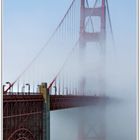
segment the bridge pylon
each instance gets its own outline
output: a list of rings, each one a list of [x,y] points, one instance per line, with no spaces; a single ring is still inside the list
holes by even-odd
[[[86,4],[88,1],[89,0],[81,0],[80,15],[80,29],[79,48],[80,64],[81,74],[80,85],[81,93],[83,93],[84,95],[86,84],[86,78],[84,75],[85,73],[84,68],[86,65],[84,61],[85,59],[85,48],[87,47],[87,43],[98,43],[100,46],[100,51],[101,55],[100,59],[99,76],[100,91],[103,95],[105,92],[105,81],[104,77],[105,67],[105,55],[106,37],[106,0],[101,0],[101,2],[100,6],[97,6],[97,1],[99,0],[95,0],[94,7],[92,8],[87,4],[87,7]],[[92,128],[95,129],[97,128],[94,126],[85,128],[86,124],[87,121],[83,118],[80,123],[79,128],[79,140],[87,140],[89,139],[89,137],[85,132],[85,130],[92,131],[92,133],[94,133],[92,129]],[[99,136],[94,136],[90,137],[90,139],[96,139],[105,140],[105,120],[104,118],[105,110],[104,105],[101,104],[100,108],[104,109],[101,111],[104,112],[104,114],[100,115],[100,116],[102,119],[102,123],[100,123],[99,134]],[[86,22],[89,17],[94,26],[94,21],[93,19],[96,17],[98,17],[100,22],[99,24],[100,26],[98,31],[94,30],[94,27],[92,31],[87,31],[87,26]]]
[[[42,83],[39,87],[39,91],[42,95],[44,99],[43,112],[43,140],[50,140],[50,97],[49,90],[47,86],[47,83]]]
[[[87,47],[87,43],[89,42],[94,43],[94,42],[98,43],[101,47],[101,52],[102,58],[101,56],[101,61],[104,61],[105,59],[105,49],[106,31],[106,1],[104,0],[101,1],[101,5],[97,7],[96,5],[98,0],[95,0],[95,3],[93,8],[86,6],[86,2],[89,0],[81,0],[80,15],[80,31],[79,46],[80,50],[79,50],[81,71],[81,77],[82,77],[80,81],[80,85],[81,93],[85,94],[84,93],[86,85],[86,79],[84,75],[85,71],[84,70],[85,64],[84,59],[85,61],[85,48]],[[96,17],[99,17],[100,21],[100,27],[99,31],[94,30],[94,26],[91,32],[86,30],[87,26],[87,24],[86,23],[88,18],[90,18],[92,23],[94,24],[94,20],[92,20]],[[101,82],[103,79],[103,70],[101,70],[100,75]],[[100,69],[104,69],[104,66],[100,66]],[[101,85],[103,85],[102,83]]]
[[[86,43],[89,42],[98,42],[100,43],[105,41],[106,33],[106,9],[105,0],[102,0],[101,5],[100,7],[96,7],[96,1],[94,7],[92,8],[84,6],[86,5],[85,2],[87,0],[81,0],[80,17],[80,48],[84,48],[86,47]],[[89,17],[95,18],[93,17],[99,17],[100,19],[100,30],[98,32],[93,30],[93,31],[88,32],[87,30],[86,32],[86,18],[90,18]]]

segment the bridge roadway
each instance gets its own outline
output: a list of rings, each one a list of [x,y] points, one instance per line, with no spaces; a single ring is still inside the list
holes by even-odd
[[[107,97],[103,96],[90,96],[74,95],[50,95],[50,111],[62,109],[76,107],[91,105],[93,105],[97,103],[100,103],[101,101],[105,101],[105,97],[107,100]],[[8,103],[25,102],[23,103],[27,102],[30,103],[28,102],[33,102],[33,101],[37,103],[38,102],[43,102],[43,100],[44,100],[42,95],[38,94],[37,95],[33,95],[33,93],[29,93],[32,95],[24,95],[21,93],[9,93],[9,95],[4,95],[3,98],[4,104]]]
[[[106,103],[106,102],[108,98],[104,96],[88,96],[68,95],[50,95],[50,104],[47,102],[46,106],[44,103],[45,103],[43,96],[40,94],[33,95],[33,93],[30,93],[30,95],[23,95],[23,93],[7,93],[7,95],[3,95],[3,136],[4,140],[13,140],[20,139],[23,137],[34,140],[34,139],[39,140],[49,140],[50,132],[50,115],[48,119],[48,116],[50,111],[54,111],[56,110],[77,107],[92,105],[93,105],[101,103]]]

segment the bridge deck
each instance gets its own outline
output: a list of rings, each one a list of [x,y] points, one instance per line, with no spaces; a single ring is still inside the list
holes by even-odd
[[[68,95],[50,95],[50,109],[51,111],[56,110],[69,108],[76,107],[85,106],[95,104],[98,102],[99,104],[99,101],[103,101],[106,97],[94,96],[84,96]],[[43,102],[43,100],[44,100],[42,95],[4,95],[3,98],[4,104],[8,103],[21,102],[33,102],[31,101],[38,102]]]
[[[12,138],[13,139],[18,136],[19,133],[24,133],[22,132],[26,131],[27,135],[30,129],[34,135],[38,140],[42,140],[43,132],[43,116],[44,112],[43,107],[44,100],[42,95],[19,95],[15,94],[13,95],[4,95],[3,98],[3,121],[4,135],[4,139]],[[54,111],[56,110],[70,108],[83,106],[92,105],[98,103],[100,103],[100,101],[105,101],[105,98],[107,97],[91,96],[84,96],[64,95],[50,95],[50,111]],[[26,128],[28,129],[24,130],[22,129]]]

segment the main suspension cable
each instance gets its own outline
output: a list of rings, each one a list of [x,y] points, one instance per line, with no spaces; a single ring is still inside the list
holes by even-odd
[[[27,66],[19,75],[13,83],[4,91],[3,92],[3,93],[7,93],[8,90],[12,88],[10,87],[14,87],[13,86],[21,77],[31,66],[33,64],[43,51],[43,50],[47,48],[50,42],[60,27],[64,21],[66,17],[71,9],[75,1],[76,0],[73,0],[69,7],[67,11],[63,17],[58,25],[48,40],[45,44],[40,50],[37,54]]]

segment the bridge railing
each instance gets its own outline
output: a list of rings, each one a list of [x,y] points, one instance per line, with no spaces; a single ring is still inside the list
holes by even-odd
[[[8,93],[4,94],[5,95],[42,95],[38,92],[6,92]]]

